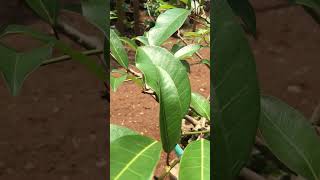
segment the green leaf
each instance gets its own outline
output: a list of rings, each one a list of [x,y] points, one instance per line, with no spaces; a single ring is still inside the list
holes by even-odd
[[[190,13],[190,11],[185,9],[178,8],[174,8],[166,11],[160,15],[157,18],[155,26],[152,28],[150,30],[147,34],[148,41],[150,45],[154,45],[159,46],[162,44],[173,34],[181,27],[187,18]]]
[[[181,61],[181,62],[185,68],[185,69],[189,74],[191,70],[190,69],[190,64],[186,61]]]
[[[210,143],[208,140],[202,139],[201,140],[195,141],[189,144],[186,148],[181,158],[179,174],[179,180],[210,180]]]
[[[177,58],[182,60],[188,57],[190,57],[195,53],[201,48],[201,46],[197,44],[191,44],[189,45],[188,45],[178,50],[178,51],[173,55]]]
[[[149,45],[148,39],[144,36],[138,36],[134,38],[134,40],[138,40],[140,42],[145,45]]]
[[[147,137],[138,135],[131,135],[127,136],[124,136],[112,142],[110,148],[110,174],[111,180],[143,180],[152,179],[155,168],[160,158],[161,147],[160,143]]]
[[[228,0],[229,3],[235,14],[241,18],[244,23],[245,26],[248,31],[254,35],[252,36],[256,36],[257,31],[256,30],[256,19],[255,12],[252,6],[248,0]]]
[[[43,19],[49,23],[49,24],[54,25],[57,23],[57,19],[59,12],[59,1],[57,0],[26,0],[27,3],[33,11],[34,11]]]
[[[155,91],[159,99],[160,107],[160,127],[162,144],[165,152],[170,152],[180,140],[181,128],[181,120],[187,112],[190,104],[191,94],[190,82],[185,68],[180,61],[175,58],[169,51],[163,48],[155,46],[145,46],[137,48],[136,61],[136,65],[143,73],[145,82],[151,89]]]
[[[191,105],[190,103],[191,108],[195,110],[198,114],[207,119],[210,120],[210,104],[208,100],[204,97],[201,95],[197,93],[192,93],[191,98]]]
[[[214,152],[213,157],[213,179],[233,180],[238,174],[242,167],[246,164],[251,152],[255,137],[260,115],[260,98],[258,86],[256,70],[254,58],[244,32],[240,25],[237,22],[231,8],[225,0],[212,0],[213,13],[213,22],[215,22],[215,26],[213,29],[213,43],[212,58],[213,56],[211,75],[212,94],[213,100],[211,103],[211,108],[213,111]]]
[[[113,124],[110,124],[110,142],[111,144],[116,140],[124,136],[131,135],[138,135],[138,133],[132,130],[125,127]]]
[[[316,133],[314,129],[303,116],[303,115],[283,102],[273,97],[263,96],[261,100],[261,117],[259,129],[265,142],[270,149],[284,164],[292,170],[310,180],[320,180],[320,138]]]
[[[113,91],[116,92],[116,91],[121,84],[127,79],[127,74],[125,74],[121,76],[116,78],[117,77],[110,76],[110,84]]]
[[[9,25],[1,32],[0,37],[1,38],[7,35],[14,34],[24,34],[32,37],[36,39],[48,43],[46,42],[51,42],[56,40],[55,38],[47,34],[45,34],[41,32],[36,31],[29,27],[21,25],[16,25],[12,24],[14,25]]]
[[[174,44],[171,49],[171,53],[173,53],[173,54],[177,52],[179,50],[184,47],[184,45],[178,44]]]
[[[135,41],[126,37],[120,37],[120,40],[129,45],[132,49],[136,50],[138,46],[135,42]]]
[[[0,69],[3,74],[7,84],[10,90],[11,94],[15,96],[19,93],[23,83],[30,73],[40,66],[43,61],[51,55],[52,51],[52,44],[44,46],[45,47],[36,48],[28,52],[20,53],[12,49],[6,47],[0,44]]]
[[[127,69],[128,67],[128,58],[127,54],[119,37],[112,28],[111,30],[110,28],[110,47],[111,53],[115,60],[123,67]]]
[[[108,30],[107,23],[107,16],[108,10],[107,12],[108,1],[104,0],[81,0],[82,10],[82,14],[93,24],[104,33],[106,37],[108,37],[107,28]]]

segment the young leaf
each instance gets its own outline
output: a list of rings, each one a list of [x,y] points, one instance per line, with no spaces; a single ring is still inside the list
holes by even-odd
[[[179,175],[179,180],[210,180],[210,143],[208,140],[202,139],[201,140],[195,141],[189,144],[186,148],[182,156],[180,164]]]
[[[201,95],[197,93],[192,93],[191,97],[191,101],[190,105],[192,109],[194,109],[197,113],[203,117],[204,117],[209,120],[210,120],[210,104],[208,100],[204,97]]]
[[[233,180],[238,174],[243,166],[246,164],[251,152],[254,141],[259,120],[260,104],[260,98],[257,79],[256,69],[253,55],[242,28],[237,22],[229,5],[226,0],[212,0],[213,21],[216,25],[213,29],[213,46],[215,48],[211,51],[213,59],[211,74],[212,95],[213,100],[210,104],[213,111],[214,142],[213,147],[213,179]]]
[[[115,60],[123,67],[127,69],[128,67],[128,56],[119,37],[114,30],[110,29],[110,47],[111,53]]]
[[[158,16],[155,26],[152,28],[150,30],[147,34],[148,41],[150,45],[160,46],[162,44],[173,34],[181,27],[187,18],[190,13],[190,11],[185,9],[178,8],[174,8],[174,9],[167,10],[167,11]]]
[[[256,19],[255,12],[252,6],[248,0],[228,0],[229,3],[235,14],[241,18],[244,23],[244,24],[249,32],[252,33],[253,36],[256,36],[257,31],[256,30]]]
[[[201,48],[201,46],[197,44],[192,44],[188,45],[178,50],[174,55],[177,59],[181,59],[182,60],[188,57],[190,57]]]
[[[160,143],[147,137],[139,135],[127,135],[129,136],[124,136],[112,142],[110,146],[110,174],[111,180],[137,180],[152,179],[153,173],[158,162],[160,158],[161,147]]]
[[[303,116],[303,115],[283,102],[273,97],[263,96],[261,100],[261,117],[259,129],[265,142],[270,149],[284,164],[292,170],[310,180],[320,180],[320,137],[318,136],[313,128]]]
[[[155,46],[144,46],[137,49],[136,60],[136,65],[143,73],[146,84],[154,90],[159,98],[160,108],[160,125],[161,137],[163,148],[166,152],[170,152],[179,141],[181,132],[181,120],[187,112],[190,104],[191,92],[190,84],[187,73],[184,66],[167,50],[163,48]]]
[[[107,16],[108,10],[107,12],[108,1],[104,0],[81,0],[82,13],[89,21],[90,22],[98,28],[104,33],[106,37],[108,37],[107,30],[108,29],[107,24]]]
[[[112,143],[116,140],[124,136],[131,135],[138,135],[138,133],[132,130],[125,127],[119,126],[120,125],[110,124],[110,143]]]
[[[116,91],[121,84],[127,79],[127,74],[125,74],[121,76],[116,78],[117,77],[113,77],[111,74],[110,79],[110,84],[113,91],[116,92]]]
[[[26,0],[27,3],[33,11],[35,11],[40,17],[46,21],[51,25],[55,25],[57,21],[58,13],[59,15],[59,1],[57,0]]]
[[[22,86],[24,80],[27,78],[30,73],[40,66],[43,61],[51,55],[52,51],[52,44],[44,46],[45,47],[36,48],[28,52],[22,53],[17,52],[4,46],[0,44],[0,70],[3,74],[7,84],[10,90],[12,95],[17,96]]]

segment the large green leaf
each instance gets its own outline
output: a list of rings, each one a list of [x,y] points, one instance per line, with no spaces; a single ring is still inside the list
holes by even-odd
[[[129,136],[124,136],[112,142],[110,146],[110,174],[111,180],[148,180],[152,178],[156,165],[160,158],[161,147],[160,143],[147,137],[139,135],[127,135]]]
[[[136,60],[136,65],[143,73],[146,84],[155,91],[159,99],[160,107],[160,127],[162,144],[165,151],[170,152],[180,140],[181,128],[181,120],[187,112],[190,104],[191,96],[190,82],[185,68],[180,61],[175,58],[169,51],[163,48],[155,46],[144,46],[137,49]]]
[[[36,48],[28,52],[21,53],[0,44],[0,70],[3,74],[7,84],[13,96],[18,95],[24,81],[30,73],[40,66],[43,61],[51,55],[52,51],[52,44],[44,46],[45,47]]]
[[[150,30],[147,34],[148,41],[150,45],[156,45],[158,46],[162,44],[173,34],[181,27],[187,18],[190,13],[190,11],[185,9],[178,8],[174,8],[174,9],[167,10],[167,11],[158,16],[154,27],[150,29]]]
[[[113,124],[110,124],[110,143],[112,143],[116,140],[124,136],[131,135],[138,135],[138,133],[132,130],[125,127]]]
[[[57,0],[26,0],[27,3],[32,9],[34,11],[43,19],[49,23],[49,24],[54,25],[56,24],[58,15],[59,13],[59,1]]]
[[[210,104],[208,100],[204,97],[201,95],[197,93],[192,93],[191,98],[191,100],[190,107],[195,110],[198,114],[204,117],[209,120],[210,120]]]
[[[302,114],[278,99],[271,97],[263,96],[261,100],[261,117],[259,129],[265,142],[270,149],[287,167],[310,180],[320,180],[320,137],[318,136],[313,128],[303,116]]]
[[[211,74],[212,95],[213,99],[211,103],[213,112],[213,134],[214,139],[213,150],[213,179],[233,180],[238,174],[241,169],[246,163],[249,157],[254,141],[259,120],[260,108],[260,99],[257,78],[255,63],[251,50],[243,30],[236,20],[231,8],[225,0],[212,0],[213,22],[214,22],[212,47],[214,47],[211,53],[213,58]]]
[[[253,8],[248,0],[228,0],[229,3],[231,7],[235,13],[237,15],[241,18],[245,25],[248,31],[249,30],[255,37],[256,35],[256,19],[255,12]]]
[[[114,30],[110,29],[110,47],[111,53],[114,58],[122,67],[127,68],[128,68],[128,56],[125,50],[120,38],[116,33]]]
[[[108,37],[107,28],[108,30],[107,24],[107,20],[108,10],[107,12],[108,1],[106,0],[81,0],[82,12],[83,16],[84,16],[93,24],[97,27]]]
[[[179,173],[179,180],[210,180],[210,143],[208,140],[202,139],[201,140],[195,141],[189,144],[186,148],[181,158]]]
[[[188,57],[190,57],[201,48],[201,46],[197,44],[191,44],[189,45],[188,45],[180,49],[176,52],[175,52],[174,56],[177,58],[182,60]]]

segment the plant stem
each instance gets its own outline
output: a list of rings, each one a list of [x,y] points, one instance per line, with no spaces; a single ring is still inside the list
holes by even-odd
[[[206,130],[202,131],[198,131],[190,132],[185,132],[181,134],[183,135],[190,135],[201,134],[210,133],[210,130]]]
[[[173,169],[180,161],[180,159],[177,159],[173,160],[173,161],[170,166],[166,169],[166,171],[161,174],[158,178],[158,180],[164,180],[165,177],[170,173],[171,169]]]
[[[66,61],[71,59],[71,57],[67,55],[62,55],[64,56],[57,57],[50,59],[47,60],[42,63],[41,66],[46,66],[44,65],[52,64],[60,62]],[[94,50],[90,50],[82,52],[82,54],[87,55],[94,55],[103,53],[103,50],[99,49],[92,49]]]
[[[57,40],[60,40],[59,34],[58,33],[56,27],[52,26],[52,29]]]

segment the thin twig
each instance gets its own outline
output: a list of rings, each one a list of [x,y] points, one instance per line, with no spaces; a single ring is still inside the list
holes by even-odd
[[[185,45],[188,45],[188,43],[181,35],[180,30],[178,30],[177,36],[180,38]],[[200,60],[204,59],[198,52],[194,53],[197,55]]]
[[[199,124],[198,121],[197,121],[192,117],[188,115],[184,115],[186,116],[184,117],[186,120],[192,124],[194,125],[192,126],[195,126]]]
[[[187,132],[183,132],[182,135],[190,135],[203,134],[210,133],[210,130],[205,130],[203,131],[199,131]]]
[[[165,171],[166,172],[164,172],[156,179],[160,180],[164,180],[164,179],[170,172],[180,161],[180,159],[175,159]]]
[[[62,55],[64,56],[57,57],[50,59],[44,61],[41,65],[42,66],[43,66],[56,63],[69,60],[71,59],[71,57],[67,55]],[[93,50],[83,51],[82,54],[87,55],[93,55],[102,54],[103,52],[103,50],[99,49],[95,49]]]

